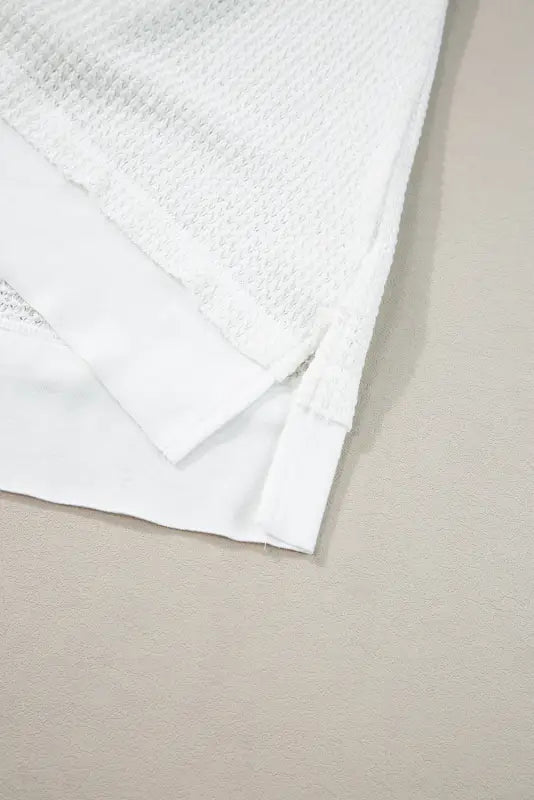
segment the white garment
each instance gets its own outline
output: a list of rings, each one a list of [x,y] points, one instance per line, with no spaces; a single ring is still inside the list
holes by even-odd
[[[190,453],[230,425],[253,417],[281,391],[288,403],[264,452],[275,453],[269,467],[258,466],[256,502],[245,529],[219,531],[255,541],[260,523],[267,539],[312,552],[344,433],[351,425],[362,368],[394,248],[404,192],[424,116],[439,47],[445,0],[261,0],[237,0],[170,3],[165,0],[5,0],[0,10],[0,114],[88,194],[68,184],[35,154],[20,156],[32,174],[48,175],[40,188],[16,175],[0,202],[5,228],[0,241],[0,274],[36,309],[98,380],[158,449],[183,469]],[[12,400],[21,390],[21,373],[11,362],[6,374]],[[138,503],[122,495],[107,506],[135,514]],[[164,524],[187,527],[175,506]],[[103,506],[96,491],[88,501],[81,483],[78,502]],[[25,147],[7,133],[4,140],[20,154]],[[14,345],[28,372],[28,348]],[[163,516],[149,503],[143,515],[153,519]],[[53,499],[64,502],[59,472]],[[299,366],[300,378],[277,390]],[[81,368],[68,356],[72,374]]]
[[[214,322],[237,349],[283,380],[307,358],[318,353],[301,384],[299,402],[350,428],[362,365],[396,238],[404,191],[430,88],[441,36],[446,0],[180,0],[3,0],[0,9],[0,111],[6,120],[97,199],[102,209],[157,263],[180,279],[198,300],[202,313]]]
[[[54,501],[132,515],[175,528],[216,533],[236,539],[312,552],[346,430],[336,423],[326,423],[309,412],[289,410],[297,379],[272,386],[272,379],[248,359],[239,355],[197,311],[181,284],[161,272],[103,216],[85,193],[71,184],[4,123],[0,124],[0,218],[4,221],[0,245],[0,264],[12,283],[43,312],[73,349],[68,348],[43,318],[4,282],[0,283],[0,488]],[[121,283],[115,295],[107,276],[110,269],[129,282],[128,307],[124,309]],[[180,451],[176,450],[177,436],[166,436],[165,409],[158,402],[172,397],[170,419],[176,420]],[[136,269],[142,272],[138,297],[142,295],[143,315],[120,314],[133,308]],[[225,380],[235,375],[240,394],[225,398]],[[297,466],[298,484],[292,487],[285,467],[288,462]],[[139,361],[140,346],[131,354],[132,341],[141,342],[151,358]],[[172,296],[174,306],[161,320],[159,313]],[[83,310],[99,312],[96,318],[85,319]],[[95,301],[87,307],[87,297],[92,291]],[[155,307],[151,309],[147,294],[151,291]],[[79,276],[70,284],[68,274]],[[62,291],[75,292],[64,299]],[[91,280],[80,286],[81,277]]]

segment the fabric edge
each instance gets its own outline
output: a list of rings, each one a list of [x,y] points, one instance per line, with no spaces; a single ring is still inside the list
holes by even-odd
[[[324,514],[347,431],[343,425],[325,419],[295,403],[291,410],[282,433],[265,483],[256,518],[258,523],[268,536],[293,548],[308,554],[314,553]],[[305,473],[306,481],[301,479]]]
[[[316,341],[299,342],[291,332],[259,307],[252,297],[228,275],[216,270],[212,255],[184,229],[141,188],[132,182],[108,161],[83,130],[61,110],[56,108],[13,57],[0,50],[0,115],[69,180],[81,186],[95,198],[102,213],[156,264],[169,274],[179,278],[188,291],[196,298],[200,312],[215,325],[237,350],[271,371],[279,381],[293,372],[313,352]]]
[[[59,449],[55,446],[52,459],[47,461],[47,470],[32,470],[21,479],[20,473],[14,474],[9,461],[0,460],[0,467],[4,462],[0,491],[34,498],[67,507],[85,508],[105,513],[137,519],[177,532],[198,533],[221,537],[232,541],[260,545],[270,545],[281,549],[299,551],[298,547],[267,534],[253,520],[243,533],[223,526],[216,529],[213,525],[205,524],[191,525],[192,519],[183,519],[184,525],[172,523],[167,514],[147,511],[148,507],[136,497],[135,503],[128,508],[124,501],[111,499],[108,491],[105,497],[86,486],[76,488],[76,471],[68,468]],[[58,392],[58,379],[67,389],[69,413],[76,414],[82,407],[79,403],[87,387],[84,375],[91,380],[87,367],[59,340],[24,334],[23,330],[0,327],[0,354],[9,353],[7,363],[0,357],[0,374],[11,363],[37,363],[40,371],[54,376],[50,384],[40,379],[27,384],[29,390],[25,394],[25,401],[38,412],[40,408],[39,398],[42,392],[47,405]],[[28,436],[32,447],[37,445],[41,453],[49,452],[49,424],[36,413],[32,418],[36,426],[23,426],[21,439],[17,434],[16,453],[25,452],[24,437]],[[7,393],[0,393],[0,407],[10,420],[9,425],[13,425],[9,411],[11,407]],[[73,479],[67,488],[61,477],[66,468]],[[57,468],[59,472],[55,487],[52,479]],[[2,453],[4,459],[9,455],[10,449],[5,447]],[[29,375],[24,368],[25,381]],[[56,489],[61,485],[61,493]]]
[[[272,373],[235,349],[216,327],[201,315],[183,286],[153,263],[104,217],[88,195],[65,181],[65,198],[59,203],[55,185],[48,184],[55,170],[19,133],[0,122],[5,157],[32,165],[40,191],[22,181],[17,193],[0,203],[7,226],[0,246],[4,278],[48,323],[65,344],[86,362],[111,395],[169,460],[175,463],[260,397],[275,382]],[[32,251],[37,246],[43,256],[38,264]],[[48,202],[55,214],[46,216]]]

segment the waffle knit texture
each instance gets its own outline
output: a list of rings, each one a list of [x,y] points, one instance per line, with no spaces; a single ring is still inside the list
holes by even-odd
[[[197,298],[200,309],[235,347],[282,379],[307,362],[296,400],[310,410],[350,428],[363,364],[393,253],[406,184],[423,121],[441,36],[446,0],[64,0],[3,0],[0,9],[0,114],[70,177],[96,198],[103,212],[162,268],[179,278]]]
[[[19,296],[4,280],[0,279],[0,328],[19,331],[31,335],[37,335],[44,339],[57,339],[56,335],[42,316]]]

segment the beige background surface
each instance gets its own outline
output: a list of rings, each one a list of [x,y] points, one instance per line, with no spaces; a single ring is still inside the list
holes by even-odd
[[[4,800],[329,800],[532,800],[534,796],[533,449],[534,97],[533,0],[458,0],[451,5],[435,89],[408,196],[398,252],[367,365],[355,432],[345,452],[316,558],[239,545],[204,535],[174,533],[140,522],[6,495],[0,496],[3,627],[0,797]]]

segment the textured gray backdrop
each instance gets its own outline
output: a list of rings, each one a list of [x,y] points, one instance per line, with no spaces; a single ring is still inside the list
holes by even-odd
[[[0,495],[3,638],[0,744],[1,800],[533,800],[534,796],[533,452],[534,160],[534,3],[530,0],[458,0],[451,5],[435,89],[408,196],[397,255],[366,370],[356,430],[346,449],[316,558],[239,545],[205,535],[174,533],[134,520],[52,505],[11,495]]]

